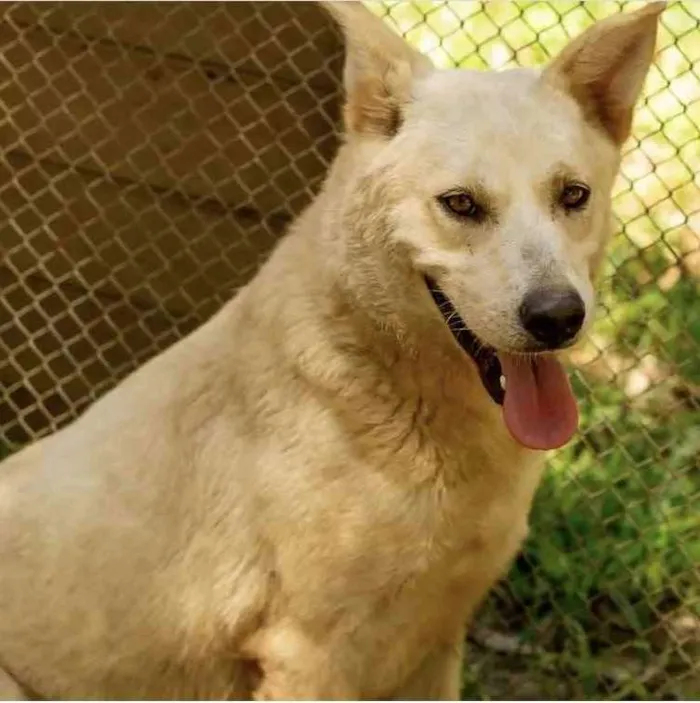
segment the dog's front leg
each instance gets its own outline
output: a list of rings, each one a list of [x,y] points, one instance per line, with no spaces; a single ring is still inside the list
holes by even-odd
[[[465,629],[460,628],[459,633],[452,642],[446,642],[431,650],[421,665],[391,697],[395,700],[460,700],[463,662]]]
[[[316,642],[299,628],[286,623],[257,633],[244,648],[256,662],[259,673],[259,680],[253,692],[253,699],[261,701],[288,700],[358,700],[360,696],[357,687],[350,684],[345,667],[345,661],[331,642],[320,639]]]
[[[6,671],[0,668],[0,701],[20,701],[29,700],[22,689]]]

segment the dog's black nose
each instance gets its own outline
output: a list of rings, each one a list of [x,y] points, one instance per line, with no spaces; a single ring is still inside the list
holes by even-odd
[[[585,316],[585,305],[580,295],[573,288],[543,288],[533,290],[526,295],[520,307],[519,314],[522,325],[534,339],[543,344],[549,349],[556,349],[561,347],[572,340],[582,327]]]

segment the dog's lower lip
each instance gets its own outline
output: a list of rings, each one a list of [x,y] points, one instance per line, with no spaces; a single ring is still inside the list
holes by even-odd
[[[495,349],[479,341],[467,326],[450,300],[433,280],[426,276],[425,281],[432,298],[451,332],[457,342],[476,364],[484,388],[495,403],[499,405],[503,404],[505,397],[505,391],[502,382],[502,368]]]

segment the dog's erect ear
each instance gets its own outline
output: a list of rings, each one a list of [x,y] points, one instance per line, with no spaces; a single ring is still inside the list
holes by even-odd
[[[350,133],[372,134],[392,137],[400,127],[403,107],[410,99],[411,86],[415,77],[433,69],[431,62],[424,56],[412,48],[360,2],[352,1],[322,3],[326,9],[340,25],[344,32],[346,47],[344,78],[346,101],[344,113],[346,130]]]
[[[617,14],[597,23],[570,43],[543,73],[545,79],[568,92],[581,106],[587,119],[602,127],[616,144],[621,145],[630,134],[633,109],[638,98],[654,55],[659,15],[665,7],[665,2],[653,2],[634,12]]]

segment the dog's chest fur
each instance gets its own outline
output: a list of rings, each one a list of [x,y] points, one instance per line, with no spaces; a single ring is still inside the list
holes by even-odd
[[[435,397],[402,401],[389,381],[363,371],[330,394],[302,390],[303,380],[293,396],[300,400],[286,436],[278,427],[277,442],[266,450],[259,479],[265,487],[266,511],[262,526],[265,541],[275,545],[275,584],[264,618],[270,630],[283,629],[302,652],[310,640],[322,642],[329,668],[353,681],[362,696],[380,697],[414,671],[430,646],[450,642],[491,585],[503,573],[526,533],[527,513],[540,473],[541,458],[516,446],[503,429],[499,410],[486,398],[483,411],[468,408],[472,399],[462,396],[475,380],[467,359],[459,358],[464,377],[447,395],[437,388]],[[294,481],[280,483],[271,496],[264,466],[274,466],[276,475],[294,472]],[[297,428],[307,428],[301,437]]]

